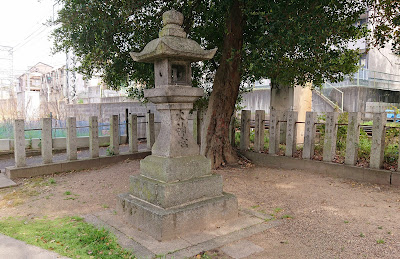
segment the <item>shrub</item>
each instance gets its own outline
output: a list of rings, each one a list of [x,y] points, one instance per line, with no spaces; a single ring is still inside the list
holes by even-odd
[[[358,150],[358,156],[361,160],[362,159],[368,160],[370,156],[371,148],[371,140],[368,136],[366,132],[362,129],[360,129],[360,136]]]

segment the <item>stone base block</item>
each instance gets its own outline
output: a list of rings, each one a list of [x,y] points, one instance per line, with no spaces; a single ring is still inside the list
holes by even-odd
[[[160,241],[164,241],[176,238],[190,233],[204,230],[208,228],[217,226],[228,220],[238,217],[238,207],[237,198],[231,194],[225,193],[221,196],[199,201],[182,206],[166,209],[154,205],[137,198],[127,193],[118,195],[117,207],[117,211],[126,218],[126,220],[134,225],[134,226]]]
[[[141,174],[150,178],[165,182],[171,182],[188,180],[189,179],[209,175],[211,171],[211,164],[210,160],[205,157],[200,155],[194,156],[178,157],[172,158],[166,157],[162,157],[151,155],[140,161],[140,166]]]
[[[191,202],[196,200],[221,196],[223,191],[223,187],[222,176],[218,175],[209,175],[188,180],[169,183],[162,182],[139,175],[140,176],[131,176],[130,179],[131,185],[130,192],[133,196],[146,201],[163,208],[167,208],[180,205]]]

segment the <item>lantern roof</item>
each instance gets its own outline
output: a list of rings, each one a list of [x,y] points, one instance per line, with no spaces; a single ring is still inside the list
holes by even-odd
[[[147,44],[141,52],[131,52],[130,54],[133,60],[139,62],[145,62],[154,63],[154,61],[169,58],[176,60],[188,61],[192,62],[211,59],[216,54],[217,48],[210,50],[205,50],[195,41],[187,38],[185,32],[182,27],[183,21],[183,14],[175,10],[171,10],[163,13],[163,27],[159,34],[159,38],[153,40]]]

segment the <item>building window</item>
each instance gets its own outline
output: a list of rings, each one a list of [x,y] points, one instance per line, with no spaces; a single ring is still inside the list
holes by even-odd
[[[359,64],[361,67],[362,68],[367,69],[368,67],[367,58],[367,54],[363,54],[360,58]]]

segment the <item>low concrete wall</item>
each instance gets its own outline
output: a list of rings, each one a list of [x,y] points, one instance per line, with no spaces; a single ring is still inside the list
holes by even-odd
[[[270,102],[271,90],[269,89],[255,89],[251,92],[243,94],[243,99],[241,103],[241,107],[242,105],[246,110],[250,110],[254,114],[256,110],[264,110],[268,115],[270,112]]]
[[[75,171],[89,169],[93,169],[120,162],[127,159],[142,159],[151,154],[151,151],[143,151],[145,152],[129,153],[122,154],[115,156],[107,156],[103,157],[78,160],[70,161],[64,161],[55,163],[24,167],[6,167],[6,174],[10,179],[23,178],[45,175],[64,172]]]
[[[66,149],[66,138],[54,138],[53,141],[53,149]],[[78,137],[77,140],[77,148],[84,148],[89,147],[89,137]],[[108,146],[110,143],[110,137],[108,136],[102,136],[100,137],[99,138],[99,146]],[[126,143],[126,136],[120,136],[120,143]]]
[[[11,146],[10,142],[12,142],[8,139],[0,139],[0,151],[7,151],[11,150]]]
[[[400,103],[392,103],[374,102],[366,102],[366,108],[365,115],[365,119],[372,119],[373,117],[373,113],[378,113],[385,112],[385,110],[394,108],[393,107],[399,107],[400,105]]]
[[[299,159],[290,157],[271,155],[246,151],[241,153],[257,165],[266,166],[274,168],[279,168],[293,170],[295,169],[300,170],[310,171],[315,173],[319,173],[331,176],[349,179],[362,182],[366,182],[376,184],[383,184],[387,185],[400,186],[400,173],[386,170],[381,170],[351,166],[340,164],[304,159]]]

